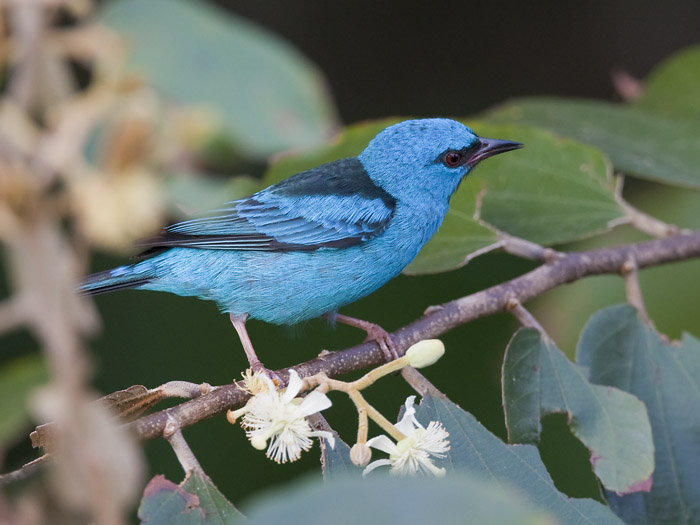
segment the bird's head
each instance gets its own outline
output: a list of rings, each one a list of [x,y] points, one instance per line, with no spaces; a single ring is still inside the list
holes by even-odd
[[[384,129],[373,139],[359,157],[371,178],[396,198],[411,197],[413,193],[429,194],[438,199],[448,200],[463,178],[481,161],[491,156],[522,147],[520,143],[503,140],[480,138],[469,128],[454,120],[437,118],[404,121]]]

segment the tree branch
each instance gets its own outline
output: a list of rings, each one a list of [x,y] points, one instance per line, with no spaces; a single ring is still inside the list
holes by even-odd
[[[626,261],[634,259],[639,269],[700,256],[700,231],[680,234],[647,242],[583,252],[566,253],[517,278],[430,309],[421,318],[391,334],[400,352],[404,352],[409,346],[423,339],[434,338],[460,325],[485,316],[507,310],[508,303],[514,300],[524,303],[557,286],[593,275],[622,273]],[[148,415],[128,424],[140,439],[149,439],[161,436],[169,417],[176,417],[182,428],[243,405],[250,395],[235,384],[220,387],[205,395],[172,408]],[[325,352],[317,358],[292,367],[303,377],[324,372],[331,378],[382,363],[385,357],[375,342],[367,342],[338,352]],[[289,376],[285,369],[276,372],[285,384]]]

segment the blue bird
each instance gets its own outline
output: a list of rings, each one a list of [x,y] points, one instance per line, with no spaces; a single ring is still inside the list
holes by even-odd
[[[379,344],[388,360],[397,353],[388,334],[375,324],[337,314],[339,308],[372,293],[401,272],[439,228],[448,209],[449,200],[467,174],[483,159],[523,146],[516,142],[481,138],[463,124],[449,119],[423,119],[400,122],[381,131],[358,157],[345,158],[297,174],[244,199],[231,202],[207,217],[189,220],[166,227],[160,235],[144,242],[146,260],[88,276],[79,288],[82,293],[95,294],[126,288],[161,291],[215,301],[222,312],[228,313],[254,370],[265,370],[256,355],[244,325],[250,317],[275,324],[291,324],[325,315],[340,322],[362,328]]]

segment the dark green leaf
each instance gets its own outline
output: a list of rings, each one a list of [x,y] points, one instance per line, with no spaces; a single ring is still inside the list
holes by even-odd
[[[205,2],[186,0],[118,0],[106,3],[99,18],[124,36],[131,52],[129,66],[162,92],[188,104],[201,104],[212,108],[234,140],[250,154],[264,156],[289,148],[308,147],[326,139],[334,124],[334,111],[320,72],[286,42],[261,28]]]
[[[569,137],[597,146],[609,156],[616,170],[664,183],[700,189],[700,119],[664,115],[618,104],[592,100],[538,97],[512,100],[484,116],[493,122],[506,122],[539,126],[550,130],[562,136]]]
[[[596,383],[621,388],[635,395],[646,404],[654,437],[656,465],[651,492],[622,496],[609,493],[607,497],[618,515],[630,523],[641,524],[671,523],[676,524],[700,523],[700,409],[700,341],[689,335],[685,335],[681,343],[671,344],[663,340],[651,325],[639,319],[635,309],[627,305],[619,305],[604,309],[593,316],[583,331],[577,351],[577,361],[590,369],[590,380]]]
[[[590,451],[594,471],[606,488],[619,493],[638,491],[650,485],[654,464],[654,450],[650,425],[644,404],[635,397],[621,390],[589,383],[582,371],[570,361],[551,341],[543,339],[536,329],[525,328],[517,331],[508,346],[503,365],[503,392],[506,420],[510,441],[518,443],[534,443],[538,441],[541,429],[540,418],[546,414],[566,413],[572,431]]]
[[[644,83],[644,90],[641,97],[635,102],[637,106],[650,110],[686,117],[691,116],[700,117],[700,98],[698,89],[700,85],[700,46],[696,45],[680,51],[655,67]]]
[[[14,440],[26,430],[30,422],[28,410],[28,397],[35,388],[48,380],[48,373],[44,362],[38,354],[27,357],[19,358],[5,365],[0,371],[0,445],[5,445]]]
[[[166,479],[161,475],[155,476],[149,483],[144,491],[144,495],[138,510],[138,516],[142,523],[152,525],[219,525],[241,523],[244,518],[220,492],[207,476],[191,472],[182,484],[178,485]]]
[[[314,479],[285,491],[259,498],[247,512],[250,525],[274,524],[337,525],[373,524],[392,525],[419,524],[460,525],[548,525],[555,523],[547,513],[527,502],[516,492],[500,485],[462,474],[453,473],[446,479],[438,479],[373,476],[364,479],[355,477],[339,479],[324,486]]]
[[[355,475],[360,475],[363,469],[355,465],[350,458],[350,448],[339,436],[335,435],[335,445],[332,449],[325,439],[321,440],[321,445],[322,453],[321,458],[323,475],[325,480],[335,480],[339,478],[345,478]]]
[[[579,524],[620,524],[619,520],[608,508],[593,500],[569,498],[556,489],[535,447],[530,445],[507,445],[479,424],[473,416],[447,400],[430,396],[426,396],[417,411],[416,417],[425,425],[432,421],[440,421],[448,432],[451,446],[448,457],[437,464],[448,469],[447,480],[456,471],[461,471],[519,489],[533,505],[546,509],[556,517],[559,523],[570,525]]]

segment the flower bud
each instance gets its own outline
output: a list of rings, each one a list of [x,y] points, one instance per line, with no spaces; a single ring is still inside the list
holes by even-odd
[[[252,446],[258,450],[265,450],[267,447],[267,440],[264,438],[260,436],[253,436],[250,440]]]
[[[431,339],[429,340],[423,340],[413,345],[407,350],[405,355],[409,362],[409,364],[415,368],[422,368],[434,364],[445,352],[444,344],[439,339]]]
[[[369,462],[371,458],[371,450],[366,444],[362,443],[356,443],[351,449],[350,454],[350,458],[353,463],[354,464],[360,467],[366,466]]]

